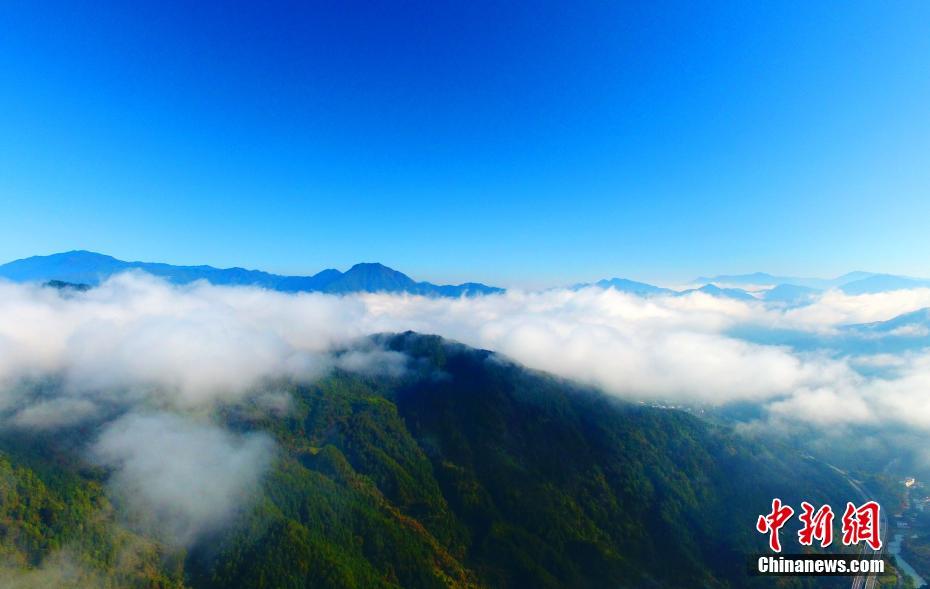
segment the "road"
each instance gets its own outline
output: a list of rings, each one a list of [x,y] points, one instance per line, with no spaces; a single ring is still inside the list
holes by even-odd
[[[888,527],[886,514],[883,508],[880,516],[881,548],[877,550],[873,550],[867,543],[864,544],[861,552],[863,558],[876,558],[881,557],[886,544]],[[851,589],[874,589],[877,582],[878,576],[873,574],[868,575],[864,574],[853,577]],[[869,496],[860,484],[850,478],[847,473],[835,467],[830,466],[842,474],[853,488],[859,493],[864,502],[875,498]]]
[[[864,558],[870,558],[881,557],[886,545],[888,528],[886,512],[883,508],[880,513],[880,518],[881,548],[878,550],[873,550],[866,542],[862,546],[861,553]],[[822,463],[842,475],[847,481],[856,491],[865,502],[873,499],[860,484],[852,479],[847,472],[835,466],[825,462],[820,461],[811,455],[805,455],[806,459]],[[878,579],[877,575],[860,574],[852,578],[851,589],[874,589]]]

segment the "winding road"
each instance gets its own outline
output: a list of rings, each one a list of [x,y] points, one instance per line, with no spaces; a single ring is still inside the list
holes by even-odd
[[[881,549],[873,550],[867,543],[863,544],[861,554],[863,558],[877,558],[881,557],[886,543],[888,526],[885,510],[881,510],[880,515]],[[877,583],[878,575],[872,574],[859,574],[853,578],[851,588],[854,589],[873,589]],[[875,497],[870,497],[860,484],[849,477],[847,473],[835,467],[831,466],[845,477],[848,482],[860,495],[864,502]]]

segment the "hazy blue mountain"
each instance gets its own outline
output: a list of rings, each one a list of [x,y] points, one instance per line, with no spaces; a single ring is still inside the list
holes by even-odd
[[[65,282],[96,285],[117,273],[135,269],[142,270],[153,275],[165,278],[175,283],[185,283],[203,279],[215,284],[245,284],[274,288],[281,277],[264,272],[237,268],[220,269],[209,266],[176,266],[162,263],[134,262],[123,261],[110,256],[93,252],[78,250],[44,256],[35,256],[11,262],[0,266],[0,276],[16,282],[51,281],[56,280]]]
[[[842,327],[835,338],[833,347],[844,352],[855,354],[897,354],[930,348],[930,308],[924,308],[911,312],[905,313],[884,321],[847,325]]]
[[[755,343],[767,345],[782,345],[805,351],[810,350],[829,351],[837,355],[857,355],[896,354],[930,348],[930,307],[897,316],[888,320],[868,323],[845,325],[830,333],[825,333],[744,325],[729,331],[731,336]],[[856,368],[862,372],[877,373],[884,369],[880,366],[863,366]]]
[[[876,274],[862,279],[853,281],[845,284],[840,287],[843,292],[854,295],[861,294],[868,294],[898,290],[926,287],[930,287],[930,280],[885,274]]]
[[[864,334],[914,334],[921,333],[925,335],[930,333],[930,308],[923,308],[918,310],[900,315],[888,320],[868,323],[848,325],[844,329],[848,331]]]
[[[759,300],[748,292],[744,290],[736,288],[722,288],[712,284],[707,284],[699,288],[683,290],[678,293],[681,296],[696,292],[701,292],[712,296],[740,300]]]
[[[571,287],[575,290],[593,286],[607,289],[611,289],[640,296],[655,296],[660,295],[681,296],[696,292],[702,292],[711,296],[743,300],[758,300],[753,295],[744,290],[736,288],[722,288],[710,283],[698,288],[679,291],[622,278],[602,279],[595,283],[585,283],[577,284]]]
[[[793,289],[783,288],[776,291],[771,298],[767,296],[766,300],[783,300],[783,296],[790,299],[796,295],[803,295],[801,288],[824,290],[837,287],[844,292],[851,295],[867,294],[922,287],[930,287],[930,279],[918,278],[887,274],[881,274],[859,271],[854,271],[831,279],[777,276],[761,272],[739,275],[721,275],[710,277],[700,277],[695,280],[696,283],[709,283],[721,285],[746,285],[779,287],[784,285],[793,287]]]
[[[585,283],[577,284],[572,287],[575,290],[593,286],[608,289],[612,288],[618,291],[643,296],[667,294],[676,294],[673,290],[645,283],[622,278],[600,279],[595,283]]]
[[[851,282],[865,279],[875,275],[875,273],[860,271],[853,271],[827,281],[832,286],[837,286],[850,283]]]
[[[417,282],[402,273],[377,263],[358,263],[345,273],[330,268],[311,276],[283,276],[262,271],[239,268],[217,268],[205,265],[195,266],[179,266],[170,264],[120,260],[107,255],[86,251],[73,251],[45,256],[35,256],[0,265],[0,277],[17,282],[46,282],[54,281],[95,286],[115,274],[131,270],[140,270],[180,285],[202,279],[217,285],[247,285],[287,292],[302,292],[311,291],[341,294],[355,292],[402,292],[432,296],[470,296],[503,292],[503,289],[478,283],[467,283],[459,285],[437,285],[427,282]]]
[[[799,305],[811,302],[821,291],[815,288],[793,284],[780,284],[763,293],[762,297],[765,301],[770,302],[784,303],[791,305]]]
[[[718,283],[748,285],[769,286],[773,286],[782,283],[796,283],[806,281],[806,279],[795,277],[776,276],[763,272],[755,272],[755,273],[736,275],[719,275],[708,277],[702,276],[695,279],[694,283]]]
[[[826,289],[839,286],[874,276],[873,272],[853,271],[838,277],[828,279],[811,277],[779,276],[761,272],[737,275],[720,275],[709,277],[699,277],[693,282],[698,283],[710,283],[751,286],[769,286],[773,287],[783,284],[789,284],[819,289]]]

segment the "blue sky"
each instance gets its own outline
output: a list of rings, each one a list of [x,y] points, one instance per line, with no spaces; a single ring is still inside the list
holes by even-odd
[[[361,2],[181,3],[161,2],[71,4],[44,2],[5,3],[0,10],[0,260],[78,248],[107,252],[121,258],[253,267],[288,273],[306,273],[378,260],[420,278],[535,286],[614,276],[678,282],[706,273],[755,271],[831,275],[858,268],[930,276],[930,34],[930,3],[908,3],[655,3]]]

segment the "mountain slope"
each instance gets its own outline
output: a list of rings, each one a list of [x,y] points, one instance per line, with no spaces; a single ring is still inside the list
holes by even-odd
[[[178,284],[202,280],[218,285],[247,285],[288,292],[325,292],[339,294],[358,292],[403,292],[422,295],[455,297],[497,293],[504,290],[477,283],[467,283],[459,285],[437,285],[427,282],[417,282],[400,272],[376,263],[357,264],[344,274],[334,269],[324,270],[312,276],[285,276],[240,268],[217,268],[209,266],[179,266],[161,263],[123,261],[106,255],[85,251],[73,251],[45,256],[36,256],[10,262],[0,266],[0,277],[17,282],[50,282],[55,281],[79,284],[96,285],[117,273],[133,270],[140,270]]]
[[[405,334],[377,338],[380,345],[410,357],[408,374],[398,378],[367,378],[339,373],[311,387],[294,388],[295,406],[286,420],[249,422],[247,426],[273,431],[288,455],[283,471],[268,483],[265,513],[274,513],[275,527],[290,539],[272,541],[266,534],[241,532],[207,557],[195,553],[190,562],[198,587],[245,587],[273,573],[256,571],[273,552],[319,554],[325,545],[342,582],[351,574],[402,586],[577,587],[723,587],[766,586],[766,581],[745,576],[745,554],[760,550],[764,541],[751,526],[775,495],[792,502],[841,496],[846,484],[830,471],[787,451],[785,456],[686,414],[624,404],[587,389],[510,364],[495,355],[429,337]],[[286,570],[267,586],[310,586],[304,572]],[[365,537],[360,547],[340,538],[345,533]],[[310,561],[323,556],[303,556],[298,571],[313,569]]]
[[[685,413],[623,403],[588,388],[517,366],[496,355],[429,336],[408,333],[373,337],[365,344],[405,355],[408,367],[403,375],[377,376],[336,372],[311,385],[275,384],[293,397],[285,416],[269,415],[247,405],[228,408],[215,417],[236,431],[268,431],[281,450],[254,506],[227,529],[202,540],[185,553],[152,565],[133,587],[167,587],[181,579],[191,589],[309,587],[773,587],[772,579],[747,577],[745,555],[762,549],[766,540],[752,529],[775,495],[790,503],[840,501],[848,497],[846,483],[831,470],[783,448],[763,445]],[[99,490],[100,470],[86,466],[74,452],[95,429],[88,426],[68,435],[0,436],[0,452],[16,458],[27,448],[28,462],[54,480],[59,472],[77,480],[64,495],[78,495],[82,484]],[[54,532],[40,529],[31,563],[55,552]],[[94,570],[111,572],[114,562],[93,560]],[[78,534],[80,517],[71,519],[68,538]],[[796,587],[835,585],[801,579]]]
[[[0,454],[0,586],[25,589],[48,587],[63,589],[116,588],[184,589],[182,574],[171,567],[157,543],[131,532],[123,527],[100,482],[91,475],[76,473],[77,460],[63,466],[42,442],[34,445],[3,432]]]
[[[926,335],[930,330],[930,308],[924,308],[899,315],[888,320],[868,323],[846,325],[842,329],[863,334],[893,334],[898,333],[908,335]]]

